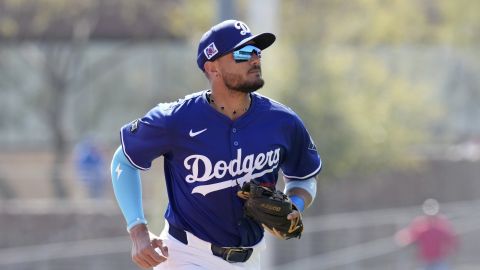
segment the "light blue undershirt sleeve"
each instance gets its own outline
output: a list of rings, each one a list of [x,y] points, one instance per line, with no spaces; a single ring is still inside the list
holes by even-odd
[[[144,214],[142,202],[142,191],[140,174],[139,170],[130,163],[124,153],[120,145],[113,156],[111,167],[111,174],[114,193],[118,204],[126,221],[128,231],[137,224],[147,224]]]
[[[284,194],[288,194],[289,191],[294,188],[300,188],[306,191],[310,194],[312,198],[312,203],[315,198],[317,190],[317,182],[315,177],[310,177],[310,178],[303,180],[291,180],[285,179],[286,184],[285,185]],[[293,204],[302,212],[305,210],[305,203],[303,199],[299,196],[297,195],[292,195],[290,196],[289,196]]]

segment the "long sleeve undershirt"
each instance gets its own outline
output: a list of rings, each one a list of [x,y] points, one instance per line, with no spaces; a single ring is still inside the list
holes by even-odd
[[[127,230],[129,230],[136,225],[141,223],[146,224],[147,220],[145,219],[142,202],[142,190],[140,174],[139,170],[130,163],[124,153],[120,145],[114,154],[111,165],[111,174],[114,193],[119,206],[126,221],[127,225]]]

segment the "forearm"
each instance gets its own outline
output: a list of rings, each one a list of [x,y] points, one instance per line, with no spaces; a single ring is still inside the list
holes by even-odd
[[[308,179],[300,181],[290,181],[287,179],[285,179],[286,184],[284,193],[288,195],[297,208],[302,212],[311,205],[315,197],[316,193],[316,179],[313,177]]]
[[[147,222],[144,215],[142,201],[142,195],[140,174],[139,170],[134,167],[130,163],[123,152],[121,146],[116,151],[113,157],[111,165],[111,171],[112,183],[116,199],[119,206],[126,221],[128,230],[139,224],[146,224]]]

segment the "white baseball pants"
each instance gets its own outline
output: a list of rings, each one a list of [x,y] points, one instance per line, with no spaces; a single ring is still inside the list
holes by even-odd
[[[252,254],[248,261],[241,263],[230,263],[217,256],[213,255],[211,249],[211,244],[202,240],[190,233],[186,231],[188,244],[186,245],[173,237],[168,232],[168,222],[166,222],[160,237],[168,248],[169,257],[166,261],[153,268],[155,270],[224,270],[260,270],[261,265],[260,258],[260,253],[266,249],[265,239],[263,239],[255,246]]]

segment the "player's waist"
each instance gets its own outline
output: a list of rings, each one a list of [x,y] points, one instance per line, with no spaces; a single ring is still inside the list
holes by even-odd
[[[250,257],[253,252],[254,248],[258,248],[263,245],[265,245],[263,241],[252,247],[221,247],[203,240],[197,237],[189,232],[176,227],[169,224],[168,233],[177,240],[181,242],[186,245],[193,246],[202,249],[211,251],[213,255],[217,256],[227,261],[232,263],[239,262],[246,262]]]
[[[166,221],[176,227],[189,232],[203,240],[224,247],[249,247],[254,246],[262,240],[264,235],[263,227],[251,219],[244,217],[234,217],[244,215],[242,205],[233,205],[228,203],[216,203],[215,207],[210,213],[209,217],[197,213],[203,213],[204,209],[211,206],[200,204],[186,203],[183,199],[177,199],[175,204],[180,205],[179,209],[174,208],[169,205],[169,209],[166,211],[165,216]],[[221,217],[221,220],[216,219],[212,217]]]

